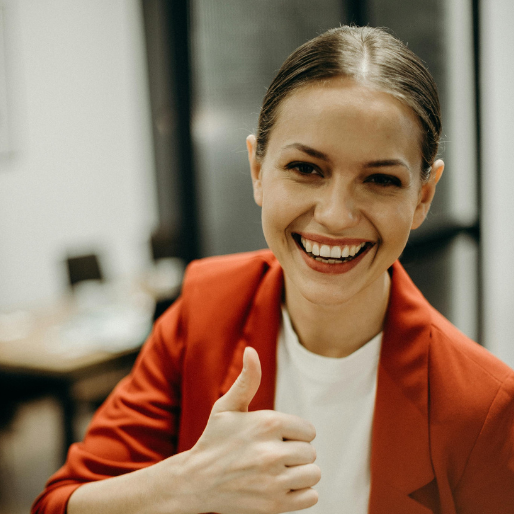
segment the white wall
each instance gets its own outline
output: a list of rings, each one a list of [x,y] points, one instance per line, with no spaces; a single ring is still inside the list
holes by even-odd
[[[133,0],[0,0],[4,7],[11,154],[0,156],[0,311],[56,298],[66,283],[62,262],[67,253],[94,250],[102,254],[106,274],[114,276],[130,273],[143,267],[148,258],[147,241],[157,215],[154,185],[149,99],[147,90],[143,32],[139,1]]]
[[[454,222],[466,225],[475,223],[478,216],[477,208],[476,153],[476,134],[474,79],[473,17],[471,0],[452,0],[444,2],[445,15],[444,20],[444,49],[446,60],[446,83],[444,87],[446,98],[444,118],[443,151],[445,170],[441,187],[447,188],[449,203],[447,207],[449,216]],[[478,245],[468,237],[461,235],[452,242],[450,260],[451,265],[450,286],[451,310],[448,314],[451,321],[468,336],[475,340],[478,336],[477,316],[478,266]]]
[[[514,170],[512,157],[514,145],[514,7],[512,0],[490,0],[481,2],[482,42],[481,48],[482,102],[482,138],[483,144],[482,177],[483,205],[482,222],[485,289],[484,293],[485,311],[485,345],[514,368]]]

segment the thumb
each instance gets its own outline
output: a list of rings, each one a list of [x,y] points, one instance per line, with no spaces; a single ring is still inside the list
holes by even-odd
[[[243,369],[238,377],[228,392],[215,403],[212,410],[213,413],[228,411],[234,411],[247,412],[249,404],[255,395],[259,387],[261,379],[261,366],[257,351],[251,347],[246,347],[243,356]]]

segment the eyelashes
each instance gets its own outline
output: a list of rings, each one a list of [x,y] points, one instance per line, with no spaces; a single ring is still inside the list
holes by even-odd
[[[300,175],[304,176],[315,175],[323,176],[323,173],[315,166],[311,164],[304,162],[293,162],[286,165],[286,170],[296,171]]]
[[[402,187],[402,181],[397,177],[392,175],[384,174],[374,174],[367,178],[365,182],[370,183],[376,184],[385,187],[393,186],[396,187]]]

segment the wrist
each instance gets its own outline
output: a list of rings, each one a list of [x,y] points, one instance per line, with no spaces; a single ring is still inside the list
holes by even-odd
[[[193,456],[190,450],[175,455],[167,459],[145,469],[145,495],[148,501],[148,505],[152,505],[151,512],[157,514],[196,514],[208,511],[201,501],[201,489],[194,469]],[[159,506],[156,510],[154,507],[156,498]]]

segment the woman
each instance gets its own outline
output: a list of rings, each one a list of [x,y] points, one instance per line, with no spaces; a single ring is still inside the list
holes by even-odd
[[[159,320],[130,377],[122,382],[96,415],[83,444],[72,445],[66,465],[52,478],[32,509],[39,513],[189,512],[250,513],[292,512],[308,508],[313,512],[392,513],[514,513],[514,372],[459,332],[426,302],[397,261],[412,229],[419,227],[425,218],[445,165],[436,158],[441,125],[436,85],[420,61],[405,46],[381,29],[344,27],[329,31],[299,48],[287,59],[265,96],[256,136],[249,136],[247,142],[255,202],[261,206],[264,233],[271,251],[206,259],[189,266],[180,300]]]

